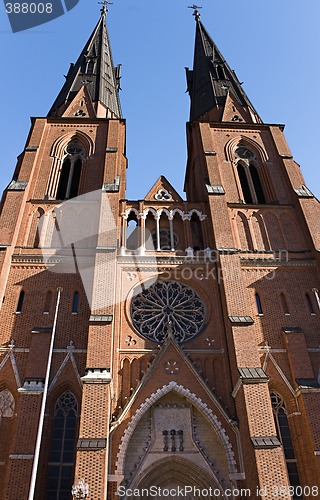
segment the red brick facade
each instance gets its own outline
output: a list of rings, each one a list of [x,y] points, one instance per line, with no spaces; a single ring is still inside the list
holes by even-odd
[[[59,472],[50,480],[63,485],[62,462],[51,453],[61,440],[55,429],[57,415],[70,411],[75,417],[76,434],[66,462],[72,471],[71,485],[81,477],[90,485],[89,499],[115,499],[118,486],[140,489],[178,487],[212,488],[230,498],[240,498],[239,489],[250,491],[250,498],[291,498],[290,482],[307,497],[318,497],[320,466],[319,306],[315,289],[319,286],[319,203],[307,188],[287,145],[281,125],[267,125],[252,117],[230,92],[225,102],[187,124],[188,160],[185,185],[187,202],[183,200],[165,178],[161,177],[142,201],[126,201],[125,120],[91,99],[85,86],[53,116],[34,119],[24,152],[20,155],[14,178],[4,193],[0,222],[1,310],[0,387],[0,441],[1,500],[28,498],[52,331],[55,337],[34,499],[66,498],[55,484],[50,491],[48,465]],[[141,335],[142,321],[133,304],[133,297],[159,282],[183,284],[199,299],[205,312],[201,320],[193,313],[177,311],[173,294],[159,317],[159,324],[169,319],[165,326],[167,338],[156,339],[155,329]],[[67,149],[70,143],[80,146],[82,166],[77,188],[78,195],[68,212],[72,222],[59,232],[64,222],[63,200],[57,198],[64,162],[75,157]],[[186,341],[178,342],[176,319],[186,326],[180,330],[184,336],[190,324],[197,325]],[[58,286],[63,289],[54,330]],[[288,424],[282,436],[274,423]],[[71,405],[59,413],[59,400]],[[97,224],[93,233],[88,229],[93,220]],[[130,237],[130,221],[137,227]],[[87,193],[99,192],[97,199]]]

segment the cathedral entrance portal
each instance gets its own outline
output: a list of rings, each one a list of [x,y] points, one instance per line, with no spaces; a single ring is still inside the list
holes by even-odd
[[[145,473],[136,487],[140,492],[140,498],[146,499],[165,500],[176,500],[180,498],[184,500],[206,500],[209,498],[224,498],[223,491],[217,480],[206,471],[191,461],[178,458],[172,458],[159,461],[152,465]]]

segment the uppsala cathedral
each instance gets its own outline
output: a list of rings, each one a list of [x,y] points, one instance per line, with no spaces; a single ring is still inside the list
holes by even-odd
[[[307,187],[286,142],[282,125],[264,123],[201,21],[197,7],[194,12],[196,26],[193,69],[186,69],[191,115],[187,126],[187,159],[184,200],[166,178],[161,175],[142,200],[126,200],[126,124],[119,101],[119,67],[113,66],[104,4],[98,22],[75,64],[71,65],[64,85],[46,117],[33,118],[27,141],[2,200],[0,223],[0,321],[0,499],[70,500],[80,478],[89,486],[88,499],[101,500],[121,498],[129,498],[132,490],[148,492],[157,487],[157,499],[168,497],[162,492],[187,487],[185,499],[205,498],[210,487],[214,498],[320,498],[320,304],[318,291],[320,264],[320,204]]]

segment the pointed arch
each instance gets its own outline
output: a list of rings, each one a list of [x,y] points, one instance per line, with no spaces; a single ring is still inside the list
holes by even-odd
[[[29,231],[28,244],[30,246],[37,248],[41,245],[40,244],[42,237],[42,232],[44,220],[44,210],[40,207],[38,207],[36,211],[33,213],[31,226]]]
[[[49,314],[51,309],[52,299],[52,291],[50,290],[48,290],[45,296],[44,306],[43,313],[45,314]]]
[[[16,309],[16,313],[21,313],[23,308],[24,298],[25,300],[25,294],[24,290],[21,290],[19,296]]]
[[[58,396],[55,404],[53,416],[50,451],[49,456],[47,472],[47,479],[46,498],[69,498],[74,473],[76,449],[76,443],[78,427],[79,407],[78,402],[74,394],[69,389]]]
[[[287,467],[290,485],[294,487],[300,486],[300,482],[294,446],[285,403],[282,397],[279,393],[272,391],[270,395],[277,436],[283,447],[284,454]]]
[[[196,251],[205,249],[203,234],[202,226],[200,217],[196,211],[191,211],[190,214],[191,215],[190,220],[191,232],[192,238],[192,242],[193,250]]]
[[[242,146],[247,147],[255,152],[260,159],[262,163],[268,160],[267,154],[265,150],[259,143],[255,141],[251,138],[243,135],[238,136],[233,138],[226,143],[225,148],[225,153],[227,161],[234,161],[235,153],[237,147]]]
[[[230,475],[236,473],[236,463],[232,446],[226,433],[222,425],[212,410],[204,402],[188,389],[178,384],[174,381],[171,381],[168,385],[164,385],[143,402],[132,417],[127,427],[121,440],[117,457],[116,470],[117,474],[122,475],[124,474],[124,467],[127,450],[130,440],[137,425],[141,418],[154,403],[163,396],[172,391],[174,391],[188,399],[212,424],[226,453],[229,470]]]
[[[287,300],[285,293],[281,292],[280,297],[280,304],[281,302],[282,309],[285,315],[289,315],[290,314],[288,305]]]
[[[243,212],[239,211],[238,210],[237,217],[237,226],[239,239],[242,251],[243,250],[252,250],[253,248],[253,244],[252,237],[249,226],[248,220],[246,216]]]
[[[315,312],[312,301],[310,294],[307,292],[306,291],[305,297],[308,308],[310,315],[315,315]]]
[[[47,188],[47,195],[49,199],[60,199],[62,200],[72,198],[79,194],[80,180],[83,176],[82,171],[86,159],[94,153],[94,143],[91,138],[82,132],[77,130],[75,133],[68,133],[56,140],[51,149],[50,155],[53,159],[52,169]]]
[[[256,303],[257,311],[259,315],[263,315],[263,310],[261,301],[260,296],[256,291],[255,295],[255,299]]]
[[[0,391],[0,425],[2,417],[9,418],[13,417],[15,408],[15,400],[13,394],[6,388]]]

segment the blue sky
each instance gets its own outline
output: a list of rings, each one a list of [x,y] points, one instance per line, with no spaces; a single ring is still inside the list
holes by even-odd
[[[123,114],[127,121],[127,154],[129,161],[127,199],[142,199],[159,175],[165,175],[178,191],[182,194],[186,157],[185,125],[189,115],[189,97],[186,93],[185,66],[192,67],[195,25],[192,10],[186,8],[193,3],[187,0],[173,0],[166,2],[151,0],[113,0],[107,19],[114,63],[122,63],[121,98]],[[320,198],[319,167],[318,156],[320,107],[318,95],[320,31],[318,25],[320,17],[320,0],[232,0],[221,2],[213,0],[202,0],[201,19],[231,67],[235,70],[245,90],[265,123],[286,123],[285,134],[295,159],[301,166],[307,186]],[[80,0],[78,5],[62,17],[42,26],[19,33],[12,34],[3,3],[0,8],[1,76],[1,132],[0,191],[11,181],[18,154],[23,150],[30,126],[30,116],[45,116],[63,84],[70,62],[75,62],[99,17],[99,6],[96,1]]]

